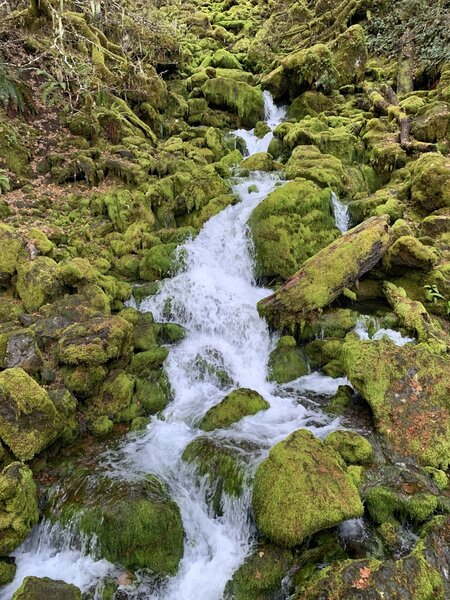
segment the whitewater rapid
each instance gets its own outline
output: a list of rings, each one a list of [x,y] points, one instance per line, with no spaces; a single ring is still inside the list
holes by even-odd
[[[272,446],[297,429],[306,427],[321,437],[338,427],[338,423],[301,403],[310,393],[333,394],[346,379],[333,379],[314,373],[282,387],[267,381],[267,362],[276,341],[257,312],[256,303],[271,292],[257,285],[253,275],[252,245],[247,222],[254,208],[282,181],[279,174],[254,172],[248,177],[234,179],[233,190],[242,200],[209,220],[196,238],[186,242],[182,247],[184,268],[172,278],[162,282],[158,293],[145,299],[139,306],[140,311],[151,311],[156,321],[168,321],[180,323],[186,330],[186,339],[171,348],[165,367],[173,392],[173,399],[161,415],[154,417],[144,433],[131,435],[118,449],[105,454],[100,460],[112,478],[139,479],[150,473],[156,474],[166,483],[181,512],[185,534],[184,555],[177,575],[156,586],[152,580],[144,577],[133,587],[127,587],[128,597],[164,600],[221,600],[226,583],[251,551],[255,540],[255,532],[251,516],[251,481],[255,468]],[[239,498],[223,496],[221,516],[216,516],[207,500],[210,483],[206,477],[200,479],[192,466],[184,463],[181,458],[186,445],[203,433],[196,426],[209,408],[220,402],[228,392],[241,386],[256,390],[271,404],[269,409],[243,419],[229,428],[206,434],[240,448],[246,443],[242,458],[248,474],[244,494]],[[84,591],[101,588],[101,580],[108,575],[115,576],[116,570],[107,561],[97,560],[76,545],[76,537],[45,522],[40,524],[22,547],[15,552],[18,569],[14,582],[1,591],[0,600],[7,600],[26,575],[48,576],[76,584]],[[272,132],[259,141],[251,130],[234,132],[245,140],[250,153],[267,150]],[[271,130],[285,118],[285,110],[275,106],[269,94],[265,92],[266,116]],[[215,368],[227,373],[228,384],[224,386],[215,373]],[[204,370],[205,361],[214,368]]]

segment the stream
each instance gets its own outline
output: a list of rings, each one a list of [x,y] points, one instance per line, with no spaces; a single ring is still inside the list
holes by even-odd
[[[346,379],[332,379],[315,372],[283,387],[267,381],[267,360],[277,341],[256,311],[256,303],[271,291],[257,286],[253,276],[252,246],[247,221],[254,208],[282,181],[279,174],[255,172],[248,177],[234,179],[233,190],[242,200],[209,220],[196,238],[186,242],[182,247],[184,267],[178,274],[162,283],[157,294],[144,300],[138,309],[152,312],[156,321],[170,321],[182,324],[188,334],[182,342],[172,347],[165,366],[173,392],[173,399],[161,414],[153,418],[145,432],[130,435],[117,447],[98,459],[110,477],[139,480],[149,473],[157,474],[168,485],[171,495],[180,508],[185,532],[184,556],[176,576],[158,584],[145,576],[132,587],[124,587],[125,597],[164,600],[221,600],[227,582],[255,545],[255,532],[251,516],[251,480],[257,465],[266,456],[271,447],[297,429],[306,427],[321,438],[339,426],[340,422],[304,405],[309,393],[333,394]],[[245,491],[240,498],[223,496],[221,516],[216,516],[207,501],[209,480],[198,477],[193,467],[183,462],[181,456],[187,444],[200,435],[206,435],[195,426],[210,407],[220,402],[229,391],[241,387],[255,389],[271,404],[269,409],[243,419],[229,428],[206,434],[229,445],[241,448],[248,474]],[[97,560],[89,554],[73,531],[45,521],[37,526],[27,541],[16,551],[17,573],[15,580],[0,592],[0,600],[8,600],[27,574],[61,579],[79,586],[83,592],[97,588],[99,599],[102,579],[118,572],[106,560]],[[234,133],[245,140],[250,153],[267,150],[272,134],[258,140],[251,131],[240,130]],[[269,94],[265,93],[267,122],[272,129],[285,118],[285,110],[275,106]],[[216,369],[226,372],[227,385],[217,379]],[[215,368],[204,370],[205,361]]]

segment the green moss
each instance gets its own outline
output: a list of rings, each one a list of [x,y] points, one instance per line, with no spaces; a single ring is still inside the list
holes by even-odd
[[[307,374],[309,370],[304,357],[300,350],[298,349],[294,338],[290,336],[286,336],[280,338],[275,349],[270,354],[268,366],[268,380],[283,384],[289,382]]]
[[[100,438],[104,437],[110,433],[114,426],[113,421],[109,419],[107,415],[103,415],[93,419],[89,424],[89,429],[94,436]]]
[[[433,153],[429,153],[423,155],[409,166],[409,170],[412,178],[411,183],[411,197],[412,201],[427,212],[432,212],[441,208],[450,207],[450,159],[439,154]]]
[[[363,81],[368,55],[365,41],[364,28],[359,24],[350,27],[343,33],[337,37],[332,46],[334,63],[339,74],[338,81],[341,87],[355,82]]]
[[[363,507],[356,488],[344,469],[344,464],[341,458],[306,430],[299,430],[272,448],[268,458],[263,461],[258,468],[255,477],[253,496],[253,507],[256,523],[260,532],[279,545],[290,547],[300,544],[304,539],[316,532],[334,525],[346,519],[359,517],[363,512]]]
[[[0,223],[0,276],[2,280],[7,278],[15,273],[17,266],[19,253],[23,247],[23,243],[21,239],[17,234],[13,228],[3,223]]]
[[[161,370],[156,370],[148,373],[145,379],[137,378],[135,395],[133,401],[140,409],[143,415],[156,414],[164,409],[167,405],[171,398],[171,388],[166,374]]]
[[[18,590],[13,595],[14,600],[45,600],[49,598],[53,600],[81,600],[81,590],[77,587],[60,580],[53,580],[49,578],[40,578],[27,576]]]
[[[147,281],[155,281],[173,274],[177,266],[177,243],[170,243],[168,244],[161,244],[147,250],[144,254],[140,264],[139,273],[140,278]]]
[[[0,436],[3,441],[20,460],[29,460],[55,440],[61,432],[63,427],[60,416],[45,390],[21,368],[10,368],[0,373],[0,395],[2,407],[0,414]]]
[[[241,70],[242,66],[236,57],[225,49],[219,49],[212,55],[211,62],[212,66],[225,69],[236,69]]]
[[[42,231],[36,228],[32,228],[28,233],[28,237],[31,241],[36,247],[40,254],[47,255],[51,256],[54,251],[54,245]]]
[[[255,208],[249,220],[256,252],[256,274],[268,278],[279,277],[285,279],[294,273],[304,261],[333,240],[339,233],[335,227],[330,208],[330,190],[321,190],[312,182],[301,179],[283,185],[274,191]]]
[[[63,367],[60,371],[64,384],[67,388],[77,396],[81,398],[85,398],[97,394],[99,388],[107,374],[107,370],[104,366],[100,365],[81,364],[75,367]]]
[[[341,294],[345,288],[349,287],[376,264],[390,244],[390,232],[386,218],[374,217],[341,236],[331,244],[303,263],[301,269],[278,292],[259,302],[258,309],[261,315],[266,317],[275,326],[291,326],[302,321],[308,313],[325,307]]]
[[[343,165],[339,159],[329,154],[322,154],[319,149],[314,146],[308,146],[300,145],[294,149],[285,167],[287,179],[303,178],[312,181],[322,188],[330,188],[334,191],[339,194],[345,190],[346,174]]]
[[[257,88],[252,87],[246,83],[227,78],[217,77],[218,78],[208,80],[202,87],[202,92],[210,105],[230,110],[237,113],[243,126],[254,127],[259,120],[260,121],[264,119],[264,103],[262,91]]]
[[[236,571],[232,578],[227,584],[225,590],[225,598],[231,597],[235,600],[263,600],[270,597],[278,591],[281,587],[282,580],[292,564],[293,558],[291,553],[286,550],[270,544],[266,544],[257,548],[245,561],[243,565]]]
[[[320,92],[316,91],[306,91],[298,97],[294,99],[288,109],[287,117],[296,121],[299,121],[303,119],[307,116],[316,116],[321,113],[327,111],[331,111],[333,107],[333,102],[331,99]]]
[[[170,498],[163,484],[154,476],[148,476],[147,480],[139,483],[118,482],[104,479],[99,481],[88,493],[84,505],[74,506],[75,512],[80,511],[80,529],[89,537],[96,536],[96,548],[99,555],[128,569],[148,569],[156,576],[171,575],[175,574],[183,554],[183,529],[179,510],[177,506]]]
[[[397,516],[405,518],[409,518],[415,521],[422,522],[428,519],[433,512],[437,509],[438,504],[437,497],[427,493],[419,493],[412,495],[396,491],[384,486],[370,488],[365,494],[365,500],[368,512],[374,521],[379,524],[390,522],[395,522]]]
[[[192,441],[185,449],[182,456],[183,461],[195,466],[197,473],[202,477],[206,475],[212,486],[212,501],[213,507],[216,513],[220,512],[222,497],[223,493],[236,497],[240,497],[244,489],[245,473],[245,463],[242,462],[239,449],[233,448],[218,440],[211,438],[201,436]]]
[[[336,415],[342,415],[348,409],[351,404],[352,400],[352,389],[348,386],[339,386],[337,391],[332,398],[326,409],[328,413]]]
[[[135,382],[134,378],[122,371],[118,371],[110,374],[103,383],[97,396],[89,401],[88,406],[88,415],[106,415],[114,422],[120,421],[122,415],[130,405],[133,395]]]
[[[228,427],[246,416],[253,415],[262,410],[268,409],[270,405],[262,396],[253,390],[243,388],[234,391],[229,394],[218,404],[210,408],[198,425],[203,431],[211,431],[215,429]]]
[[[31,470],[20,462],[13,462],[3,469],[0,475],[0,505],[1,509],[0,522],[0,552],[2,556],[10,553],[22,543],[30,532],[32,528],[38,521],[39,513],[37,501],[37,494]],[[11,570],[4,566],[3,571],[6,577]]]
[[[162,366],[169,353],[168,349],[164,347],[156,347],[154,349],[138,353],[133,356],[131,362],[129,369],[131,373],[140,377],[144,377],[148,375],[150,371],[152,371]]]
[[[58,291],[57,266],[56,262],[48,257],[40,256],[29,262],[20,262],[17,267],[18,274],[16,286],[20,297],[27,311],[31,312],[36,311],[45,303],[55,296]]]
[[[430,271],[439,259],[439,254],[437,250],[423,244],[416,238],[411,235],[403,236],[396,240],[390,249],[386,258],[389,265],[394,266],[405,266],[426,271]]]
[[[344,338],[347,333],[355,327],[357,320],[357,313],[349,309],[333,308],[329,308],[319,314],[313,313],[302,323],[300,334],[300,339],[305,340],[332,338]]]
[[[57,354],[59,362],[64,364],[75,365],[86,363],[92,365],[102,364],[113,358],[117,358],[125,354],[129,353],[131,345],[132,327],[126,320],[119,317],[97,317],[83,323],[77,323],[66,328],[58,341]]]
[[[448,487],[449,481],[447,474],[443,471],[439,469],[436,469],[432,467],[425,467],[424,470],[429,474],[431,478],[439,489],[442,490],[446,489]]]
[[[355,432],[340,430],[330,433],[325,440],[325,445],[333,449],[341,455],[345,462],[351,465],[365,464],[371,461],[374,456],[374,452],[370,442],[361,435]]]
[[[398,347],[388,341],[359,341],[355,339],[347,339],[342,349],[341,357],[345,371],[353,385],[364,397],[372,408],[377,428],[392,445],[395,451],[400,455],[412,455],[423,465],[439,468],[448,466],[450,451],[449,447],[450,421],[448,414],[449,382],[447,375],[450,367],[448,357],[437,355],[424,345]]]
[[[185,338],[187,333],[184,327],[178,324],[174,323],[164,323],[159,325],[158,339],[160,343],[165,344],[174,344],[179,342]]]
[[[414,137],[420,141],[433,143],[443,141],[447,138],[450,131],[450,112],[449,105],[445,102],[432,102],[418,109],[412,123],[411,132]]]
[[[134,327],[133,340],[133,345],[136,351],[145,351],[153,349],[157,346],[157,339],[160,328],[157,324],[155,324],[151,313],[144,313],[139,315],[137,322]]]
[[[247,158],[240,163],[240,168],[245,170],[246,169],[250,171],[271,171],[273,166],[273,160],[271,156],[266,152],[258,152]]]
[[[9,583],[14,579],[16,571],[16,564],[12,561],[10,562],[3,559],[0,563],[0,585],[5,585]]]

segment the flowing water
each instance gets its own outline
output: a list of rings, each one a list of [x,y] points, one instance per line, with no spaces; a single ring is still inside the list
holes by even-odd
[[[255,533],[251,518],[251,479],[256,467],[272,446],[298,428],[307,427],[320,437],[337,428],[338,423],[302,403],[309,393],[332,394],[345,380],[336,380],[314,373],[285,386],[278,386],[267,381],[267,361],[276,341],[258,314],[255,304],[270,291],[257,286],[253,276],[252,251],[247,222],[252,210],[281,182],[278,174],[254,172],[249,178],[236,178],[233,187],[242,202],[227,208],[208,222],[198,236],[183,245],[184,267],[176,276],[163,282],[158,293],[145,299],[139,309],[152,312],[156,321],[173,321],[185,326],[187,337],[171,350],[165,366],[173,391],[173,399],[160,417],[154,417],[145,433],[129,437],[118,450],[107,453],[102,460],[111,477],[134,479],[153,473],[166,482],[173,498],[180,507],[185,533],[184,555],[177,575],[157,587],[145,578],[130,592],[130,597],[160,600],[221,600],[226,583],[252,549]],[[269,409],[241,420],[232,427],[206,434],[241,450],[249,475],[245,490],[241,498],[223,497],[221,516],[216,516],[207,501],[209,482],[197,476],[193,467],[184,463],[181,456],[186,445],[203,433],[195,426],[209,408],[221,401],[230,390],[239,387],[251,388],[262,394],[270,404]],[[113,569],[106,561],[96,561],[80,548],[68,532],[42,523],[17,553],[18,577],[1,593],[0,598],[5,600],[28,574],[64,579],[88,590]],[[239,131],[235,133],[245,138],[250,153],[267,149],[272,134],[258,141],[252,132]],[[275,106],[266,92],[267,118],[272,129],[283,120],[284,110]],[[217,369],[226,374],[225,380],[217,375]]]
[[[349,227],[350,221],[349,209],[347,205],[340,201],[336,194],[332,192],[331,200],[333,213],[334,215],[336,227],[343,233],[348,231]]]
[[[368,315],[360,315],[356,324],[355,331],[361,340],[367,340],[371,339],[373,340],[388,339],[398,346],[403,346],[407,344],[416,342],[414,338],[404,335],[400,332],[391,328],[382,327],[380,320],[375,317]]]

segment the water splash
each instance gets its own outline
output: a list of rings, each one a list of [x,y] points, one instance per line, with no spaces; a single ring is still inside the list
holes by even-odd
[[[361,340],[373,340],[388,339],[398,346],[403,346],[407,344],[416,342],[415,338],[404,335],[400,332],[390,328],[381,327],[380,320],[369,315],[361,315],[358,319],[355,330]]]

